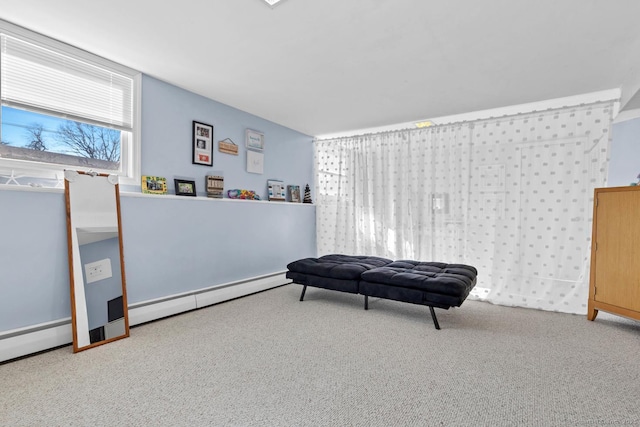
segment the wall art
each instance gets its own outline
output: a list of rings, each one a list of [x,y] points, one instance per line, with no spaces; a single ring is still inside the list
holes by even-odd
[[[264,150],[264,134],[255,130],[247,129],[246,132],[246,148],[254,150]]]
[[[247,150],[247,172],[252,173],[259,174],[263,174],[264,166],[264,153],[251,150]]]
[[[193,155],[192,160],[193,164],[209,166],[213,166],[213,126],[198,122],[193,121],[193,147],[192,151]]]

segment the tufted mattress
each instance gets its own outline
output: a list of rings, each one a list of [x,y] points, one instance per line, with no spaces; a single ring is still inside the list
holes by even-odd
[[[305,258],[292,262],[287,265],[288,271],[285,276],[298,284],[335,290],[352,293],[358,293],[358,286],[362,273],[371,269],[384,266],[393,262],[392,260],[384,258],[367,256],[353,256],[336,254],[322,256],[318,258]]]
[[[424,262],[405,260],[390,263],[384,266],[367,270],[362,273],[358,293],[365,295],[425,305],[447,309],[453,306],[460,306],[476,283],[477,270],[471,266],[460,264],[450,264],[435,262]]]

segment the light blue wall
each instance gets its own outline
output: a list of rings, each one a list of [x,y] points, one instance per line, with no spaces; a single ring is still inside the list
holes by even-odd
[[[226,201],[187,198],[180,200],[159,197],[144,198],[122,197],[124,253],[127,276],[127,291],[129,303],[133,303],[270,273],[286,270],[286,264],[298,258],[315,255],[315,210],[312,206],[274,202]]]
[[[70,316],[70,287],[69,283],[67,234],[65,198],[63,193],[49,193],[6,191],[0,191],[0,332],[7,330],[54,320]]]
[[[633,182],[638,182],[637,176],[640,172],[640,118],[638,118],[614,124],[612,131],[612,139],[607,187],[626,186]]]
[[[285,270],[288,262],[301,257],[315,256],[315,207],[311,205],[268,202],[213,200],[202,197],[141,196],[137,187],[133,195],[122,192],[121,206],[128,301],[134,303]],[[215,171],[224,172],[225,188],[241,188],[255,190],[264,198],[267,179],[280,179],[286,184],[313,185],[313,153],[312,138],[276,124],[164,83],[144,75],[142,85],[142,174],[166,176],[172,191],[174,177],[195,179],[199,195],[204,194],[204,176]],[[15,191],[0,190],[0,332],[70,317],[70,312],[65,200],[63,192]],[[214,125],[214,167],[193,165],[191,161],[191,132],[193,120]],[[244,134],[247,127],[265,133],[265,173],[260,175],[246,173]],[[241,147],[239,157],[217,152],[217,142],[228,137]]]
[[[303,189],[308,182],[313,189],[313,151],[312,138],[276,124],[183,90],[145,75],[142,82],[143,93],[142,104],[142,138],[144,142],[142,149],[142,175],[164,176],[172,193],[175,178],[191,179],[195,181],[198,194],[205,194],[205,175],[222,170],[225,180],[225,190],[238,188],[254,190],[264,199],[267,194],[267,179],[278,179],[287,184],[297,184]],[[214,140],[213,167],[192,164],[192,124],[193,120],[214,126]],[[247,127],[265,134],[264,175],[246,173],[245,132]],[[218,141],[229,138],[239,146],[238,156],[218,152]]]

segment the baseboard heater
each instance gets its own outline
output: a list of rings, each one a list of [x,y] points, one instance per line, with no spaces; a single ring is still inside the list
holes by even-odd
[[[192,310],[201,308],[283,285],[292,282],[285,277],[286,272],[278,272],[270,274],[228,283],[188,292],[136,303],[129,304],[129,325],[133,326]],[[13,359],[72,343],[71,317],[54,321],[13,330],[0,333],[0,363]]]

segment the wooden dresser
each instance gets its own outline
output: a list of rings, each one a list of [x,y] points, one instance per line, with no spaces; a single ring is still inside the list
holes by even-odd
[[[631,186],[627,187],[595,188],[589,296],[587,317],[590,321],[595,319],[599,310],[635,319],[640,321],[640,186]]]

